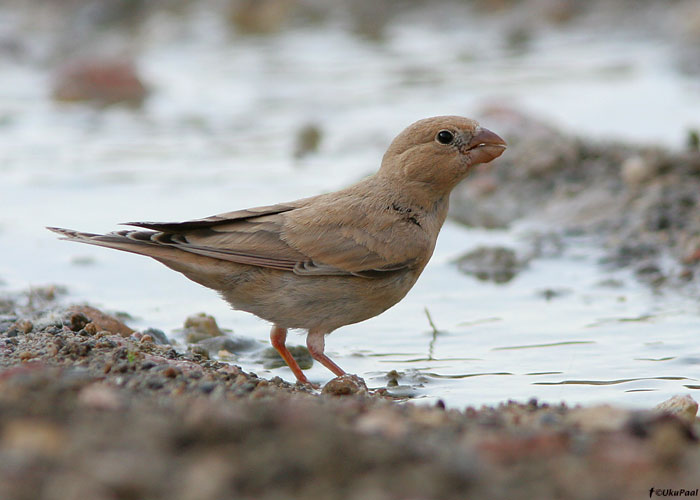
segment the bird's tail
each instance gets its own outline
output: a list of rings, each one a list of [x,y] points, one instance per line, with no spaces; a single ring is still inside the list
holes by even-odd
[[[72,241],[111,248],[152,257],[158,259],[165,259],[174,257],[174,253],[180,253],[177,249],[161,245],[151,240],[151,236],[156,233],[152,231],[134,230],[126,230],[108,233],[103,235],[76,231],[75,230],[53,227],[47,227],[47,229],[60,235],[62,240]]]
[[[152,239],[155,236],[164,234],[157,231],[131,230],[116,231],[102,235],[98,234],[80,232],[68,229],[52,227],[46,228],[60,235],[63,240],[73,241],[116,249],[150,257],[183,274],[190,279],[207,287],[218,290],[225,284],[221,281],[226,277],[222,270],[223,266],[235,267],[240,265],[230,262],[224,262],[210,257],[194,254]]]

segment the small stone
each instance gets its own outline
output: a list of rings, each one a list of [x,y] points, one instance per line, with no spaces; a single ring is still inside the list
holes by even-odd
[[[225,361],[229,361],[235,359],[235,357],[232,353],[227,350],[219,350],[217,353],[217,357],[221,360]]]
[[[69,320],[70,324],[68,325],[73,332],[77,332],[84,329],[86,325],[90,323],[89,318],[84,314],[80,312],[75,312],[71,314]]]
[[[149,370],[157,365],[156,364],[156,363],[150,360],[145,360],[141,365],[141,369],[144,370]]]
[[[513,250],[503,247],[490,247],[482,246],[465,254],[457,259],[456,263],[459,270],[466,274],[472,275],[482,281],[492,281],[496,283],[506,283],[513,279],[525,266],[526,262],[519,260],[516,254]]]
[[[586,432],[607,431],[615,431],[623,428],[631,415],[630,411],[608,405],[599,405],[590,407],[572,409],[566,416],[566,421]]]
[[[289,17],[293,3],[291,0],[229,0],[230,4],[230,12],[229,17],[231,24],[235,27],[237,32],[245,34],[267,34],[279,32]]]
[[[26,334],[31,332],[34,327],[33,323],[31,321],[24,319],[20,319],[15,322],[10,328],[11,331],[13,329],[20,333]]]
[[[150,377],[152,378],[147,379],[146,383],[145,383],[147,388],[154,390],[156,390],[160,389],[164,387],[164,385],[163,381],[159,378],[155,377]]]
[[[83,306],[74,306],[69,309],[74,313],[80,313],[91,320],[95,327],[98,331],[105,330],[114,334],[117,334],[123,337],[130,337],[134,332],[134,330],[130,328],[118,319],[99,310],[90,306],[81,305]]]
[[[639,156],[633,156],[628,158],[622,163],[620,175],[625,183],[628,187],[636,187],[652,179],[657,174],[657,168],[643,157]]]
[[[6,422],[3,426],[1,442],[4,449],[18,452],[27,455],[32,455],[48,457],[54,457],[60,454],[64,450],[66,439],[66,435],[59,427],[54,424],[41,420],[24,417],[23,418]]]
[[[143,334],[140,340],[140,343],[154,343],[154,338],[147,334]]]
[[[298,159],[317,151],[321,142],[322,134],[320,127],[315,124],[311,123],[303,126],[297,133],[295,142],[294,157]]]
[[[206,394],[210,394],[217,386],[217,384],[213,382],[205,382],[201,384],[200,384],[198,388],[202,392]]]
[[[86,325],[85,325],[84,329],[88,335],[89,335],[93,336],[97,334],[99,330],[95,324],[96,323],[91,322]]]
[[[100,410],[109,410],[113,411],[121,408],[123,403],[119,393],[113,388],[106,384],[100,382],[96,382],[85,387],[78,392],[78,402],[87,407]]]
[[[18,355],[20,360],[24,362],[34,358],[35,354],[29,351],[21,351]]]
[[[171,378],[176,378],[177,376],[183,374],[181,370],[173,366],[168,366],[168,367],[164,369],[162,373],[164,377]]]
[[[259,344],[253,339],[237,336],[233,337],[224,335],[203,339],[197,343],[210,352],[215,351],[224,350],[230,353],[239,353],[255,349]]]
[[[145,335],[149,335],[157,345],[169,345],[171,342],[163,331],[155,328],[149,328],[141,332]]]
[[[199,344],[195,344],[188,346],[188,351],[193,354],[196,355],[200,356],[205,359],[210,359],[210,355],[208,350],[201,345]]]
[[[698,410],[698,403],[689,395],[676,395],[667,400],[660,403],[654,407],[654,411],[664,413],[672,414],[691,424],[695,421]]]
[[[329,381],[322,389],[322,394],[329,394],[335,396],[339,396],[359,394],[367,394],[368,390],[365,382],[360,376],[349,374],[344,374]]]
[[[126,362],[122,362],[113,367],[112,371],[116,372],[117,373],[125,373],[129,370],[129,366]]]
[[[147,90],[139,75],[135,64],[129,60],[110,58],[71,60],[61,66],[55,77],[52,93],[54,100],[74,102],[78,101],[89,102],[99,105],[109,105],[119,103],[140,106],[147,95]]]
[[[265,369],[273,369],[287,366],[286,362],[285,362],[274,348],[271,347],[264,350],[261,354],[261,359]],[[313,364],[313,359],[308,350],[305,346],[292,346],[287,348],[302,369],[309,369]]]
[[[204,313],[198,313],[200,314],[190,316],[185,320],[184,327],[185,339],[187,343],[197,343],[205,339],[213,337],[222,336],[223,333],[218,326],[216,321],[213,316],[208,315]]]
[[[396,439],[404,437],[408,432],[408,427],[404,419],[397,418],[396,412],[384,408],[379,410],[373,410],[361,416],[357,419],[355,424],[356,430],[362,434],[377,435],[377,434]]]

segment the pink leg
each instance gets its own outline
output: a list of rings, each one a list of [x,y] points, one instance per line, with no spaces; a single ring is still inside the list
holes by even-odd
[[[314,330],[313,329],[309,331],[307,338],[307,346],[312,357],[338,376],[345,375],[346,372],[343,370],[329,358],[324,354],[325,342],[325,332]]]
[[[271,343],[292,371],[297,379],[299,381],[308,385],[308,380],[295,360],[285,345],[287,330],[276,325],[274,325],[270,334]]]

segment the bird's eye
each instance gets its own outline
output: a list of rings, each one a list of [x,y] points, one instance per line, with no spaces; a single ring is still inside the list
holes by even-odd
[[[447,130],[442,130],[440,131],[439,131],[436,137],[437,141],[442,144],[446,145],[452,143],[454,139],[454,134],[451,132]]]

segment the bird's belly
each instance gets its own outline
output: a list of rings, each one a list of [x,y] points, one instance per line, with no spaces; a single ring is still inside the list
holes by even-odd
[[[250,275],[247,280],[237,280],[236,284],[221,294],[236,309],[247,311],[285,328],[319,329],[327,333],[347,324],[356,323],[380,314],[401,300],[415,283],[420,271],[404,271],[396,272],[380,278],[369,278],[349,276],[301,276],[286,272],[265,270]]]

